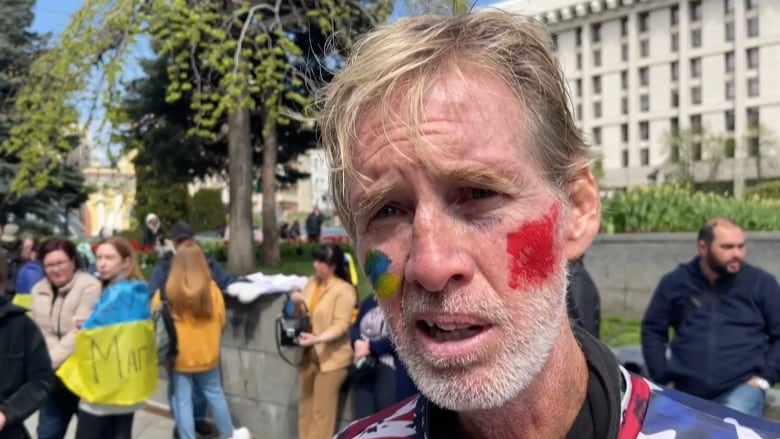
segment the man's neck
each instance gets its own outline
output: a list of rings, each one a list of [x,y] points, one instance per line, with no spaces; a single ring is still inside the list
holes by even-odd
[[[546,439],[565,438],[580,410],[587,393],[588,369],[585,357],[567,321],[564,322],[544,368],[528,388],[514,399],[500,408],[482,411],[476,411],[459,414],[460,422],[465,431],[464,437],[471,439]]]
[[[707,281],[713,286],[719,277],[718,273],[711,269],[703,257],[701,257],[699,261],[701,271]]]

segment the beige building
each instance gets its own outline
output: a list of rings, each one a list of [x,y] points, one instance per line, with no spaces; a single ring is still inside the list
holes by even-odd
[[[94,164],[81,168],[87,185],[92,186],[95,190],[81,209],[81,216],[86,236],[97,236],[102,228],[106,234],[110,234],[115,230],[127,230],[133,227],[131,223],[135,196],[136,183],[135,172],[131,157],[122,157],[115,167],[107,167]]]
[[[603,170],[602,187],[615,188],[652,183],[670,176],[669,156],[677,152],[664,141],[666,134],[678,129],[701,127],[726,139],[722,151],[707,151],[696,145],[691,149],[697,177],[735,182],[734,190],[739,193],[745,180],[756,179],[760,165],[762,176],[780,175],[777,148],[767,148],[771,133],[780,137],[780,88],[776,84],[780,69],[780,0],[510,0],[489,6],[532,15],[547,24],[569,84],[576,116],[584,133],[601,157]],[[720,155],[720,165],[714,178],[707,172],[714,157]],[[767,128],[759,140],[750,127],[758,125]]]

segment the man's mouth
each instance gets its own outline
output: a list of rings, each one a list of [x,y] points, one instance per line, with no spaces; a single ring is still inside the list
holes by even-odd
[[[417,322],[418,328],[435,340],[440,342],[455,341],[463,340],[475,336],[487,327],[480,325],[463,325],[440,323],[435,323],[431,321],[422,320]]]

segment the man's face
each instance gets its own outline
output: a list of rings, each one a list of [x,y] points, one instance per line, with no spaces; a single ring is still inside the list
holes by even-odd
[[[744,232],[738,227],[724,223],[714,226],[714,241],[708,246],[704,245],[704,249],[703,256],[709,268],[720,276],[732,276],[738,274],[746,255]]]
[[[565,317],[566,252],[563,223],[568,210],[551,192],[527,152],[527,134],[519,124],[521,112],[508,87],[491,76],[477,73],[464,80],[456,75],[444,75],[424,97],[423,122],[417,127],[421,137],[416,143],[408,127],[411,121],[370,111],[358,124],[358,142],[353,161],[357,175],[365,175],[369,180],[350,180],[349,206],[356,214],[356,245],[363,264],[388,319],[392,337],[418,388],[437,405],[454,410],[486,409],[500,406],[523,391],[542,369]],[[399,115],[403,108],[392,108]]]

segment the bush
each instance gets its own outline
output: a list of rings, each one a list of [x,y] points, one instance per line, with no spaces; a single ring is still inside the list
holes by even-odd
[[[771,181],[754,186],[746,189],[743,194],[743,198],[748,199],[753,199],[758,198],[763,199],[780,200],[780,181]]]
[[[221,191],[217,189],[201,189],[187,200],[188,209],[189,223],[196,233],[201,232],[215,230],[224,227],[226,218],[225,213],[225,207],[222,202]]]
[[[780,230],[780,201],[761,199],[755,196],[745,199],[736,199],[712,193],[696,192],[685,186],[675,185],[657,185],[637,188],[615,194],[602,200],[602,221],[601,228],[603,233],[639,233],[696,231],[708,219],[719,216],[726,217],[734,221],[746,230]]]

